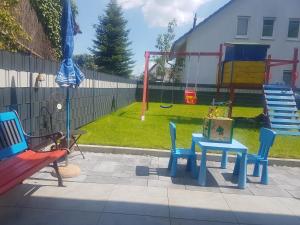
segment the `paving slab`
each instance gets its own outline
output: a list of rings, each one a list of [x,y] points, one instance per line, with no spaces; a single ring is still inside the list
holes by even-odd
[[[69,182],[65,187],[49,186],[45,186],[41,187],[34,192],[29,195],[27,195],[19,202],[16,204],[20,207],[34,208],[41,209],[50,209],[71,210],[75,210],[97,212],[102,212],[107,201],[114,186],[109,184],[101,185],[89,183],[77,183]]]
[[[169,217],[169,212],[168,203],[167,190],[166,188],[146,187],[141,187],[124,185],[120,185],[114,189],[105,207],[104,211],[106,212],[117,213],[130,214],[141,215],[156,216]]]
[[[227,169],[221,169],[219,162],[208,161],[207,180],[207,187],[201,187],[185,168],[186,160],[178,160],[177,178],[171,178],[167,167],[169,159],[151,156],[104,154],[86,152],[84,160],[79,154],[70,156],[70,163],[79,165],[82,173],[79,177],[64,180],[65,187],[58,187],[56,178],[51,176],[52,169],[44,168],[22,184],[0,197],[0,225],[36,225],[40,224],[75,225],[135,224],[207,225],[248,225],[252,224],[259,225],[283,225],[300,225],[300,169],[283,166],[269,166],[270,185],[262,185],[259,178],[251,176],[252,167],[248,167],[247,186],[244,190],[237,189],[237,177],[232,176],[233,163],[228,163]],[[31,220],[28,215],[32,215]]]
[[[169,218],[163,217],[154,217],[148,216],[134,215],[116,214],[108,213],[104,213],[101,217],[100,221],[99,221],[98,225],[170,225]]]
[[[91,212],[71,211],[42,209],[20,208],[6,208],[4,209],[0,207],[1,212],[0,213],[1,225],[30,225],[35,224],[51,225],[55,224],[62,225],[96,225],[100,218],[100,214]]]
[[[205,221],[195,220],[179,219],[171,219],[171,225],[239,225],[236,223],[218,222]]]
[[[275,225],[295,225],[299,223],[299,218],[287,207],[281,203],[280,198],[273,197],[257,196],[238,195],[230,194],[225,194],[224,197],[230,208],[234,213],[239,223],[246,224],[252,224]]]
[[[170,217],[173,218],[190,219],[211,221],[220,222],[229,222],[233,223],[237,222],[232,211],[231,211],[223,197],[221,193],[213,193],[197,191],[179,190],[173,189],[169,189],[168,194],[170,209]]]

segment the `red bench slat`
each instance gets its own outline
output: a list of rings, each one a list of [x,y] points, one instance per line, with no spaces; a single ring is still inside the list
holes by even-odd
[[[46,152],[35,152],[31,150],[22,153],[8,159],[0,162],[0,171],[1,175],[0,184],[0,195],[4,193],[14,187],[46,166],[64,156],[68,152],[65,150],[58,150]]]

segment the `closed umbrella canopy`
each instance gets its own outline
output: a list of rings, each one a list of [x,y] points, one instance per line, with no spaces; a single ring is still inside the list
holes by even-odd
[[[64,4],[62,18],[61,26],[62,34],[62,44],[63,58],[61,66],[57,76],[56,81],[59,86],[66,87],[75,87],[79,86],[84,79],[84,75],[73,61],[72,58],[74,47],[74,22],[72,13],[70,0],[64,0]]]

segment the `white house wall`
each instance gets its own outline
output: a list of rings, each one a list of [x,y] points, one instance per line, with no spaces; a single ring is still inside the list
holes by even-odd
[[[300,0],[233,0],[233,2],[218,13],[202,24],[187,38],[187,51],[218,51],[220,43],[231,42],[256,42],[270,44],[271,46],[268,52],[273,58],[284,59],[291,59],[293,56],[293,48],[300,48],[300,41],[292,41],[287,38],[289,18],[300,18]],[[200,84],[216,84],[217,65],[218,59],[215,57],[200,57],[200,68],[198,73],[200,77],[195,75],[197,70],[196,64],[198,59],[194,59],[192,62],[187,59],[186,64],[187,65],[183,76],[183,81],[195,82],[199,81]],[[248,28],[248,39],[240,39],[236,38],[237,20],[238,16],[250,16]],[[275,17],[274,34],[274,39],[270,40],[262,40],[263,17]],[[272,83],[283,83],[282,75],[284,70],[291,70],[291,66],[272,68]],[[297,81],[297,87],[300,88],[300,78]],[[298,63],[298,71],[300,71],[300,67]],[[185,74],[190,73],[189,77]]]

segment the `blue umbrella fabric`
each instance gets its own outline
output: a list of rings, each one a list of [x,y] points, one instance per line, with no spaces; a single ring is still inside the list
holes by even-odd
[[[62,15],[61,27],[62,33],[62,43],[63,59],[59,70],[56,79],[56,83],[61,87],[67,87],[66,108],[66,119],[67,141],[68,147],[69,149],[70,137],[70,102],[69,87],[78,87],[83,80],[86,79],[84,75],[73,61],[72,58],[74,47],[74,22],[71,8],[71,4],[70,0],[64,0],[64,5]]]
[[[83,80],[85,79],[84,75],[73,61],[72,58],[74,47],[74,26],[70,0],[65,0],[63,10],[61,27],[62,33],[62,43],[63,59],[58,74],[56,78],[56,82],[59,86],[64,87],[78,87]]]

